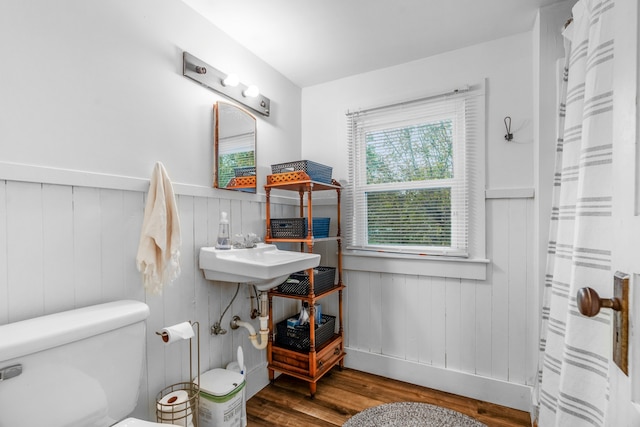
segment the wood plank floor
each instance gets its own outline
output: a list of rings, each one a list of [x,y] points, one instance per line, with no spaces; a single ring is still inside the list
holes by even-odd
[[[311,400],[307,383],[284,375],[249,399],[247,405],[248,427],[310,426],[327,427],[341,426],[347,419],[366,408],[389,402],[406,401],[422,402],[452,409],[472,417],[491,427],[522,426],[530,426],[529,413],[414,385],[350,369],[340,370],[336,367],[319,381],[315,397]]]

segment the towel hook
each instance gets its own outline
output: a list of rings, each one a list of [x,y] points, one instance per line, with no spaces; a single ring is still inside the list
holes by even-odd
[[[509,141],[513,140],[513,135],[511,132],[511,118],[510,116],[506,116],[504,119],[504,122],[506,129],[507,132],[505,136],[505,140]]]

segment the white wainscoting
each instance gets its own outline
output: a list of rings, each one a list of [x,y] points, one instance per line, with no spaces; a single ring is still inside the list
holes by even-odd
[[[228,211],[231,219],[232,234],[252,232],[264,235],[264,203],[255,201],[240,200],[236,192],[219,191],[230,199],[177,194],[182,235],[181,276],[159,296],[145,294],[135,262],[146,197],[146,188],[142,191],[66,185],[6,180],[0,180],[0,301],[0,325],[69,309],[120,299],[132,299],[147,302],[152,312],[147,322],[147,361],[140,398],[134,416],[155,420],[155,395],[165,387],[189,379],[189,343],[164,345],[155,333],[163,327],[188,320],[200,322],[201,331],[200,359],[202,371],[224,366],[235,359],[237,345],[242,345],[249,374],[248,395],[252,396],[268,383],[265,351],[258,351],[251,347],[246,329],[230,330],[228,321],[235,313],[249,321],[250,305],[248,286],[243,285],[236,300],[221,323],[228,331],[226,335],[211,336],[208,329],[217,320],[235,293],[236,285],[206,281],[197,263],[199,247],[214,245],[220,211]],[[295,308],[283,301],[274,306],[276,318],[287,317]],[[274,214],[278,216],[293,216],[295,207],[286,203],[274,206]]]
[[[197,264],[198,249],[215,243],[220,211],[229,211],[233,233],[264,232],[264,201],[258,196],[239,197],[239,193],[177,186],[177,200],[183,239],[180,278],[160,296],[145,295],[135,261],[147,190],[137,179],[117,178],[115,188],[109,188],[114,179],[91,175],[92,186],[71,183],[78,178],[63,172],[63,179],[34,178],[30,176],[14,180],[0,174],[0,265],[0,325],[50,313],[113,300],[130,298],[146,302],[152,310],[147,323],[147,360],[141,395],[134,416],[154,420],[156,395],[163,387],[188,379],[188,344],[163,345],[154,333],[162,327],[187,320],[201,322],[201,370],[224,366],[234,359],[237,346],[242,345],[249,374],[248,393],[250,397],[268,383],[265,353],[250,346],[245,329],[232,331],[227,327],[231,314],[248,315],[250,304],[248,288],[243,288],[222,323],[229,331],[226,335],[210,336],[209,327],[217,320],[237,289],[233,284],[206,282]],[[535,369],[537,329],[537,289],[532,282],[532,200],[527,198],[487,199],[487,254],[490,261],[486,281],[345,270],[345,330],[348,349],[347,366],[522,409],[528,409],[528,392]],[[296,301],[277,299],[274,305],[274,320],[284,319],[296,311]],[[296,216],[295,201],[280,200],[273,207],[273,217]],[[320,248],[324,260],[335,258],[335,247]],[[323,311],[330,313],[338,302],[332,297],[323,302]],[[320,204],[315,215],[329,216],[334,208]]]
[[[480,280],[356,271],[346,271],[346,319],[347,366],[414,383],[524,410],[530,409],[530,389],[536,369],[536,355],[538,327],[538,289],[533,282],[532,246],[533,199],[517,198],[487,198],[487,252],[489,261],[486,280]]]

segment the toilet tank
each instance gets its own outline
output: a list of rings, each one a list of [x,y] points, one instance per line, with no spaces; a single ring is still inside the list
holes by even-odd
[[[104,427],[109,426],[125,417],[135,409],[140,386],[145,348],[145,320],[149,314],[149,307],[142,302],[126,300],[90,306],[4,325],[0,326],[0,427],[72,427]]]

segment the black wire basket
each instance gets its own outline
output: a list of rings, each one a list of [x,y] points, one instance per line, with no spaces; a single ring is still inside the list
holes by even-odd
[[[287,280],[278,286],[277,291],[284,294],[297,295],[308,295],[310,282],[308,273],[306,270],[291,274]],[[336,268],[319,266],[319,267],[314,268],[314,295],[319,295],[331,290],[334,286]]]
[[[274,174],[291,172],[296,171],[303,171],[314,181],[330,184],[332,183],[332,167],[311,161],[304,160],[295,161],[271,165],[272,172]]]
[[[287,319],[276,324],[276,336],[275,340],[277,344],[283,347],[302,352],[308,352],[310,349],[310,328],[308,323],[302,326],[291,327],[287,325]],[[335,316],[326,315],[322,314],[320,325],[316,324],[315,335],[315,348],[317,349],[333,337],[335,330]]]

